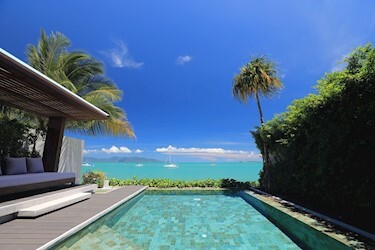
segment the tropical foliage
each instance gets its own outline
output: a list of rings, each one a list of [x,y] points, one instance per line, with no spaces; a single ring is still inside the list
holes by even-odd
[[[0,122],[0,159],[6,156],[15,157],[30,156],[29,148],[31,140],[31,136],[34,134],[29,133],[30,127],[26,124],[24,124],[14,119],[10,119],[6,117],[1,117]]]
[[[263,152],[263,145],[267,145],[272,163],[270,179],[273,186],[273,193],[313,208],[335,215],[359,226],[368,227],[375,231],[374,224],[368,220],[375,209],[375,201],[372,196],[375,192],[375,162],[374,158],[375,152],[375,48],[371,44],[354,50],[345,60],[346,66],[344,70],[327,74],[316,85],[317,94],[311,94],[304,98],[294,101],[285,113],[279,114],[252,133],[259,149]],[[266,180],[264,171],[260,179],[261,186]]]
[[[39,157],[40,155],[36,149],[37,139],[45,138],[47,122],[43,117],[37,117],[34,115],[15,108],[0,104],[0,118],[1,120],[0,125],[1,135],[0,144],[1,150],[0,157],[9,156],[15,157],[18,156],[26,156]]]
[[[281,81],[278,76],[275,63],[265,57],[261,56],[252,59],[251,61],[241,68],[240,73],[234,77],[234,80],[232,90],[234,97],[241,102],[247,103],[248,99],[255,98],[259,112],[261,127],[264,123],[263,113],[260,102],[260,96],[271,97],[277,93],[283,86]],[[267,148],[267,144],[263,144],[263,154],[264,176],[262,184],[268,190],[272,190],[272,184],[269,176],[271,173],[270,169],[271,165]]]
[[[145,178],[139,179],[135,177],[132,179],[123,179],[110,178],[110,185],[113,186],[138,185],[142,185],[151,187],[162,188],[231,188],[246,189],[250,187],[258,187],[257,182],[239,182],[233,179],[221,179],[217,180],[213,179],[195,180],[191,181],[180,180],[162,179],[155,178],[151,179]]]
[[[104,184],[104,179],[105,181],[106,177],[105,173],[98,171],[89,171],[91,172],[86,172],[82,177],[82,183],[85,184],[97,184],[99,188],[102,188]]]
[[[67,51],[71,44],[67,37],[60,33],[53,33],[49,36],[42,30],[40,39],[37,45],[29,45],[27,49],[27,53],[29,64],[36,69],[62,85],[71,91],[109,114],[109,119],[102,121],[78,122],[68,122],[66,128],[72,130],[92,135],[99,134],[107,134],[134,137],[134,133],[131,126],[127,120],[125,112],[119,107],[115,106],[114,102],[120,101],[122,97],[122,92],[110,79],[105,76],[104,65],[85,52],[79,51]]]

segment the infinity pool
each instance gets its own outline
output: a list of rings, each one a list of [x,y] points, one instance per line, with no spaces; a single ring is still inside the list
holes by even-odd
[[[300,249],[294,242],[248,203],[234,193],[219,191],[147,191],[127,202],[59,245],[54,249],[180,249]]]

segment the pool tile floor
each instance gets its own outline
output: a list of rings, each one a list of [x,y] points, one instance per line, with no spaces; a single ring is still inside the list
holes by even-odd
[[[191,249],[300,249],[297,245],[260,213],[238,196],[219,194],[221,195],[149,195],[145,194],[130,208],[118,209],[117,215],[99,225],[96,230],[85,235],[69,247],[69,249]]]

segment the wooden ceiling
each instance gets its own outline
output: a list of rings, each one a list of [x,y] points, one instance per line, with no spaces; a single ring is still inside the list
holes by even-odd
[[[4,50],[0,48],[0,103],[9,106],[15,107],[45,117],[64,117],[68,120],[102,120],[108,118],[108,114],[88,102],[51,79],[41,73]]]

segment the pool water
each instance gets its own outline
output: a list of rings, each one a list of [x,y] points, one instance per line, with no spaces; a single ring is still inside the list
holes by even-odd
[[[126,203],[70,239],[58,247],[58,249],[182,249],[300,249],[297,245],[281,231],[254,208],[240,197],[233,193],[214,191],[193,192],[189,191],[146,191],[145,193]]]

